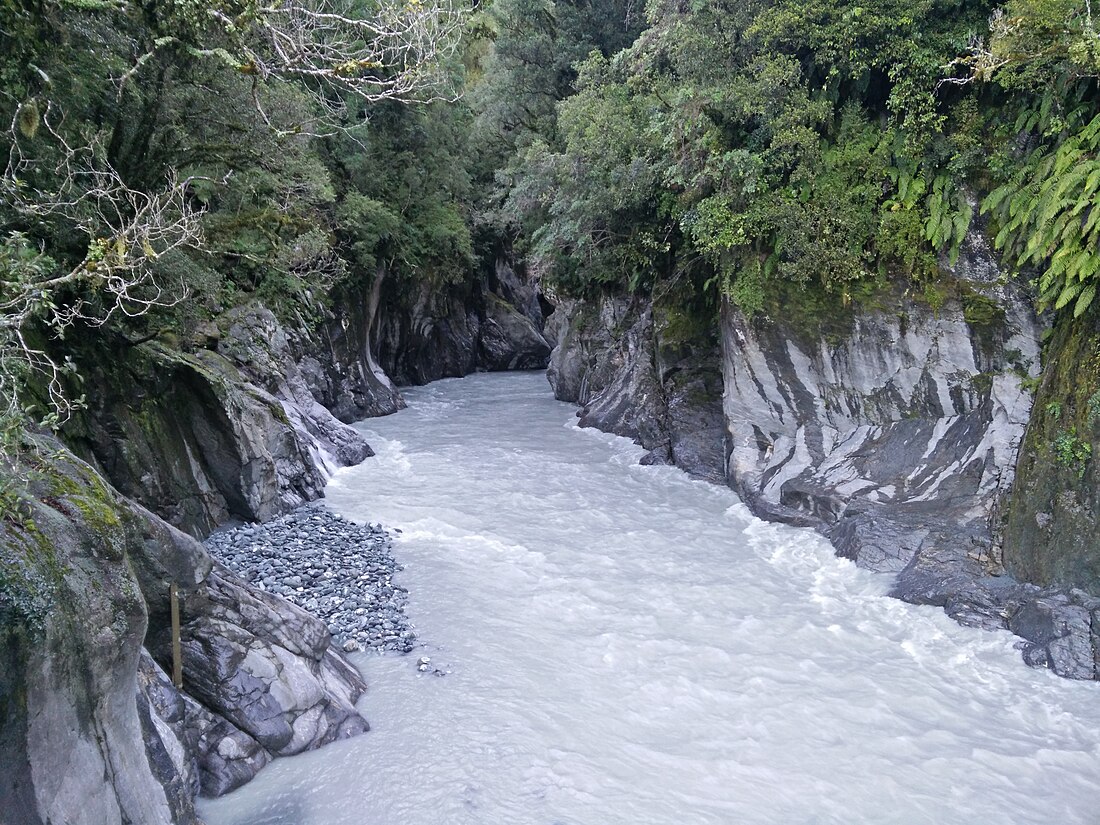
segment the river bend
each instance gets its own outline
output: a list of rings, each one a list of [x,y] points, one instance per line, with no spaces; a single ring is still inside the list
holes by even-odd
[[[553,400],[543,374],[494,374],[439,382],[407,392],[409,410],[359,424],[379,456],[338,472],[327,490],[330,507],[347,517],[402,529],[395,546],[411,596],[408,611],[440,677],[417,671],[415,657],[356,657],[372,685],[361,706],[373,732],[302,756],[276,761],[246,788],[202,807],[209,825],[814,825],[957,823],[1096,823],[1100,804],[1100,684],[1070,682],[1022,665],[1011,635],[960,628],[937,608],[915,607],[884,597],[889,581],[838,559],[814,532],[760,522],[725,488],[690,480],[675,468],[637,466],[641,450],[623,439],[576,427],[572,407]]]

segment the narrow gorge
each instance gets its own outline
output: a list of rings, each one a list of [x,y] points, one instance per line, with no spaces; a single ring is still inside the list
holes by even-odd
[[[1100,58],[1089,5],[1076,0],[700,3],[540,0],[460,2],[12,0],[0,19],[0,365],[0,825],[351,825],[355,823],[672,822],[1092,822],[1100,795],[1095,682],[1100,681],[1100,310],[1094,300],[1100,277]]]

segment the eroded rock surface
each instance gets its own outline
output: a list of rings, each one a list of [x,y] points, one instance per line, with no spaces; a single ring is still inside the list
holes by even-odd
[[[1080,591],[1056,590],[1058,582],[1039,578],[1025,584],[1007,573],[1002,556],[1002,537],[1019,446],[1032,416],[1031,386],[1039,374],[1041,326],[1021,285],[1003,277],[980,230],[969,234],[952,274],[957,280],[957,294],[936,310],[899,292],[880,296],[875,305],[837,312],[814,325],[794,312],[748,319],[733,306],[725,307],[720,324],[721,354],[706,348],[704,335],[690,334],[688,346],[670,346],[669,322],[642,300],[609,297],[595,303],[564,301],[546,325],[556,344],[548,375],[558,398],[580,403],[580,423],[633,438],[651,451],[646,461],[672,461],[703,477],[727,481],[759,516],[817,529],[831,539],[839,553],[868,568],[897,576],[893,594],[912,603],[940,605],[960,622],[989,629],[1008,628],[1024,638],[1025,660],[1072,678],[1095,679],[1096,641],[1094,604]],[[1043,558],[1046,550],[1034,542],[1020,559]],[[1039,517],[1030,533],[1053,529]]]
[[[642,460],[648,463],[673,463],[693,475],[715,481],[724,479],[725,431],[721,405],[722,386],[716,337],[704,335],[672,336],[665,315],[639,299],[607,297],[595,303],[572,300],[563,300],[547,321],[547,333],[556,343],[547,372],[557,399],[580,404],[580,426],[589,426],[631,438],[651,452]]]
[[[0,823],[195,823],[193,795],[226,793],[249,779],[273,756],[295,753],[368,729],[353,705],[366,687],[358,673],[333,649],[326,625],[279,598],[252,590],[213,563],[200,543],[143,508],[120,497],[94,471],[51,439],[38,437],[22,460],[40,464],[18,518],[0,520],[0,704],[3,714],[0,741]],[[184,691],[177,691],[162,669],[170,666],[169,584],[178,585],[183,607]]]
[[[155,342],[121,349],[115,363],[87,367],[100,386],[87,411],[66,428],[66,439],[87,459],[94,462],[124,495],[140,501],[163,518],[195,536],[203,536],[231,518],[253,521],[268,520],[321,496],[331,467],[358,463],[372,452],[360,434],[330,413],[314,396],[309,381],[293,355],[290,336],[267,309],[251,304],[228,313],[209,348],[183,352]]]
[[[381,367],[399,385],[418,385],[446,377],[459,377],[481,370],[535,369],[546,367],[551,348],[542,331],[542,313],[536,286],[518,275],[508,261],[501,259],[490,277],[474,283],[457,284],[446,290],[437,289],[425,282],[408,295],[401,285],[388,279],[383,286],[383,303],[373,340]]]

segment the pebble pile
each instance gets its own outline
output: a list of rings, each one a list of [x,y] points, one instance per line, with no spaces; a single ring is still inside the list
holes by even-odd
[[[392,583],[392,576],[403,568],[392,557],[390,537],[380,525],[359,526],[328,511],[315,502],[269,523],[238,527],[211,535],[206,542],[207,550],[237,575],[259,589],[279,595],[326,622],[338,646],[346,652],[365,650],[410,652],[418,645],[416,635],[404,613],[408,591]]]

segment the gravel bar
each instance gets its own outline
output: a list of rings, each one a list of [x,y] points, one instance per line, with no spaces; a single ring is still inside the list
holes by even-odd
[[[215,533],[205,541],[208,551],[240,577],[261,590],[277,594],[325,621],[341,649],[348,653],[362,649],[408,653],[418,646],[416,635],[404,612],[408,590],[392,583],[392,576],[403,568],[393,559],[391,537],[379,524],[361,526],[328,511],[321,503],[312,503],[269,523],[243,526]]]

